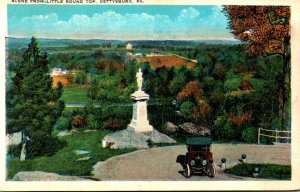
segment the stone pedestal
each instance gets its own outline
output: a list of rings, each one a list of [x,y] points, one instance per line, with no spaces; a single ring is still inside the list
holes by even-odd
[[[128,127],[133,129],[137,132],[149,132],[153,131],[153,128],[149,123],[147,115],[147,102],[149,99],[149,95],[147,95],[144,91],[140,90],[139,90],[130,95],[133,100],[134,100],[133,107],[133,114],[132,119]]]

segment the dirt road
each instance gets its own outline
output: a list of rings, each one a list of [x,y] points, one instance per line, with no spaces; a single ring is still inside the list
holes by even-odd
[[[118,156],[113,157],[103,162],[99,162],[95,165],[92,173],[95,178],[102,180],[129,180],[133,181],[144,180],[144,181],[151,180],[164,181],[171,180],[236,180],[246,179],[255,180],[251,178],[244,178],[227,175],[221,172],[219,166],[221,158],[225,157],[227,160],[227,168],[239,163],[238,159],[240,159],[242,154],[247,154],[249,164],[250,163],[269,163],[286,165],[290,165],[291,158],[290,145],[286,144],[270,145],[229,144],[212,144],[212,150],[216,167],[218,171],[216,177],[212,179],[206,176],[192,176],[191,178],[187,179],[180,173],[182,167],[176,161],[176,157],[180,154],[186,154],[186,149],[185,145],[163,147],[141,150]]]

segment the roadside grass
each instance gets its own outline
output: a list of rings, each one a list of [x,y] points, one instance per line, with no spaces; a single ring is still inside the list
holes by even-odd
[[[137,149],[123,149],[115,150],[103,148],[101,142],[104,136],[109,133],[109,131],[103,130],[92,132],[78,132],[71,135],[65,136],[61,138],[67,141],[67,146],[60,150],[54,155],[50,157],[48,156],[44,156],[26,160],[27,161],[21,161],[18,159],[14,159],[10,161],[8,169],[8,178],[11,179],[14,175],[20,171],[37,171],[52,172],[63,175],[84,176],[90,176],[94,165],[99,161],[103,161],[111,157],[122,154],[134,151]],[[73,150],[83,150],[90,151],[90,153],[77,155]],[[81,161],[76,160],[87,156],[91,157],[89,160]]]
[[[66,103],[73,103],[88,102],[89,100],[89,98],[87,96],[88,86],[76,85],[71,85],[63,88],[64,92],[63,90],[62,98],[65,102]]]
[[[258,166],[259,170],[258,178],[272,179],[289,180],[291,179],[291,166],[286,165],[266,164],[239,164],[235,166],[224,171],[225,173],[235,175],[247,177],[253,177],[253,173],[256,166],[257,168]]]

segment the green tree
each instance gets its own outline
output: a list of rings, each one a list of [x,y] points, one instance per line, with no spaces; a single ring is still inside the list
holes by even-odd
[[[49,75],[48,62],[47,53],[41,53],[39,48],[37,38],[32,37],[31,41],[23,56],[23,61],[16,66],[16,74],[12,81],[13,82],[9,94],[8,112],[7,133],[22,131],[24,138],[28,138],[26,141],[26,149],[28,157],[53,153],[53,143],[58,144],[57,140],[53,139],[51,135],[53,127],[57,120],[59,118],[64,107],[64,102],[60,99],[63,89],[61,83],[55,90],[52,86],[52,79]]]

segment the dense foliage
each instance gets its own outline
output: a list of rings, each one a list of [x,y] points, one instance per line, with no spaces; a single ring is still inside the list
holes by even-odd
[[[73,102],[90,103],[83,109],[70,111],[66,109],[55,126],[60,129],[84,128],[99,129],[104,128],[112,130],[125,129],[130,120],[132,113],[132,101],[129,95],[136,90],[135,75],[138,67],[142,68],[144,80],[143,85],[143,90],[150,95],[148,106],[150,124],[159,130],[169,121],[177,125],[186,122],[192,122],[211,129],[214,140],[225,141],[238,141],[251,143],[257,141],[257,131],[259,127],[270,129],[289,129],[290,123],[290,117],[284,120],[285,126],[281,128],[281,106],[282,102],[280,98],[282,88],[283,66],[283,58],[277,54],[268,56],[252,55],[248,54],[247,44],[221,44],[217,42],[209,44],[199,42],[161,41],[150,42],[146,41],[139,41],[133,42],[136,49],[130,52],[150,53],[153,49],[157,49],[162,53],[176,54],[199,62],[195,67],[178,66],[168,67],[163,66],[155,68],[149,63],[139,63],[125,51],[125,42],[111,42],[115,45],[107,48],[102,44],[94,44],[86,45],[84,40],[81,47],[75,43],[64,48],[69,51],[62,51],[58,48],[50,47],[51,53],[50,65],[55,66],[56,60],[60,58],[59,54],[65,54],[65,65],[67,69],[76,71],[73,84],[65,88],[64,99]],[[19,50],[11,49],[9,57],[17,56],[9,62],[13,63],[18,60],[17,54]],[[286,109],[290,109],[289,102]]]
[[[15,75],[12,80],[12,85],[8,87],[7,104],[7,132],[10,133],[21,131],[24,136],[23,140],[26,144],[27,157],[43,155],[51,155],[63,145],[63,144],[51,135],[53,127],[64,108],[64,102],[60,99],[62,92],[62,86],[60,85],[55,89],[52,88],[52,80],[48,73],[48,59],[46,53],[41,53],[38,44],[37,39],[32,38],[30,43],[23,56],[23,60],[15,67]]]
[[[290,97],[290,55],[290,7],[286,6],[225,6],[224,12],[227,16],[229,20],[229,27],[236,38],[246,42],[246,47],[248,52],[254,55],[263,55],[268,60],[272,56],[276,55],[281,63],[281,74],[279,75],[280,81],[277,85],[277,94],[279,105],[279,115],[281,119],[281,127],[282,129],[286,127],[289,120],[288,113],[289,108],[288,104]],[[269,62],[268,62],[269,65],[275,65]]]

